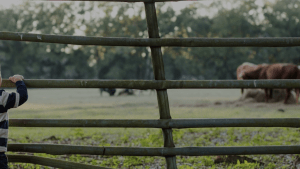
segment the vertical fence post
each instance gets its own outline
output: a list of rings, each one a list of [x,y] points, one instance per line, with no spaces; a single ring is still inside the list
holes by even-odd
[[[155,4],[154,2],[148,3],[145,2],[146,19],[147,19],[148,30],[149,38],[159,38],[159,34],[157,18],[156,13]],[[161,51],[161,47],[151,47],[152,62],[153,64],[154,74],[155,80],[165,80],[165,76],[163,59]],[[160,119],[171,119],[167,90],[157,90],[157,96],[160,115]],[[164,147],[175,147],[173,140],[172,131],[172,129],[162,129],[163,133],[164,141]],[[176,156],[166,156],[167,169],[177,169],[176,162]]]

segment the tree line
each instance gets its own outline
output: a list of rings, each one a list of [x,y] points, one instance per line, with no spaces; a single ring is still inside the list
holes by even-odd
[[[113,79],[153,79],[150,47],[123,47],[89,46],[9,41],[0,41],[0,62],[2,66],[2,74],[4,78],[17,73],[21,74],[30,79]],[[156,3],[159,31],[162,38],[185,37],[207,37],[211,38],[232,37],[300,37],[300,29],[299,19],[300,13],[300,0],[285,1],[281,0],[264,0],[264,4],[258,4],[256,0],[247,0],[243,1],[233,0],[225,1],[215,1],[208,5],[197,2],[184,8],[177,14],[171,7],[165,8],[166,3]],[[39,3],[25,2],[21,5],[15,6],[13,8],[0,10],[0,31],[68,35],[81,34],[87,36],[118,37],[148,38],[147,26],[145,15],[144,6],[131,3],[85,2],[52,3],[48,2]],[[236,79],[236,68],[244,62],[251,62],[256,64],[265,63],[276,63],[280,62],[300,64],[300,47],[275,48],[257,47],[217,47],[213,48],[189,47],[162,47],[166,78],[174,80],[181,79]],[[199,10],[205,10],[210,11],[218,11],[210,15],[199,15]],[[229,9],[224,3],[233,4]]]

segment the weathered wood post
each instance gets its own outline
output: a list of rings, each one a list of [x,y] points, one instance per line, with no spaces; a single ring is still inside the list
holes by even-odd
[[[146,15],[148,30],[149,38],[160,38],[159,35],[158,25],[156,13],[155,4],[154,2],[148,3],[146,2],[144,3],[145,7]],[[151,46],[152,63],[153,63],[154,74],[155,80],[165,80],[165,76],[163,59],[162,55],[161,48],[160,46],[156,47]],[[171,119],[168,97],[166,88],[165,90],[157,90],[157,95],[160,117],[160,119]],[[173,140],[172,131],[172,129],[162,129],[163,133],[164,141],[164,147],[175,147]],[[168,169],[177,169],[176,162],[176,156],[165,156]]]

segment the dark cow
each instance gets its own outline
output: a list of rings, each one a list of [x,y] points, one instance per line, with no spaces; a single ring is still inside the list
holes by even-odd
[[[258,67],[253,70],[251,70],[243,72],[242,77],[244,79],[296,79],[300,79],[300,75],[298,67],[296,65],[284,63],[276,63],[278,64],[266,65],[258,65]],[[268,94],[268,89],[265,89],[265,98],[266,102],[268,102],[268,98],[272,98],[272,89],[270,89],[270,94]],[[289,97],[290,97],[290,93],[291,89],[286,89],[286,96],[284,102],[286,104]],[[296,89],[297,96],[296,97],[297,101],[296,101],[298,104],[299,90],[300,89]]]
[[[133,89],[125,89],[121,91],[120,91],[118,95],[120,96],[121,95],[134,95],[134,93]]]
[[[110,96],[114,96],[115,92],[116,92],[116,88],[100,88],[99,91],[100,89],[100,94],[102,97],[102,92],[106,92],[109,93]]]
[[[269,79],[295,79],[299,78],[300,74],[299,75],[299,70],[297,66],[298,65],[288,64],[284,64],[280,63],[278,64],[273,64],[268,67],[266,71],[266,78]],[[284,102],[286,105],[287,101],[291,94],[291,89],[286,89],[286,94],[287,92]],[[299,93],[299,89],[296,89],[296,103],[298,103]],[[266,96],[266,101],[268,101],[267,97],[267,93]],[[267,92],[265,89],[265,93]],[[270,94],[272,97],[271,93]]]

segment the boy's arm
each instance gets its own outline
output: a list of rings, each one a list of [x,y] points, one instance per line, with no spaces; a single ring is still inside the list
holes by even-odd
[[[2,93],[3,101],[3,106],[7,109],[14,108],[18,108],[16,107],[20,106],[27,101],[28,97],[27,89],[25,83],[22,81],[17,81],[16,84],[17,89],[17,93],[14,92],[10,93],[4,92]]]

